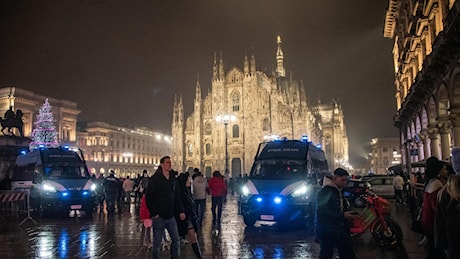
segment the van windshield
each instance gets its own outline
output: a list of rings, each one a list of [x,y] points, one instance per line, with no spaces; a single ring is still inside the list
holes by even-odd
[[[90,177],[86,169],[83,165],[47,165],[49,166],[45,166],[44,178],[49,179],[74,179],[86,178]]]
[[[307,174],[305,162],[300,160],[291,160],[279,159],[277,160],[265,160],[255,161],[254,165],[250,174],[250,178],[255,179],[295,179],[306,178]]]

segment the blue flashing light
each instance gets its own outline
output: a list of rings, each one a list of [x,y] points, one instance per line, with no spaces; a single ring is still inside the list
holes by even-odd
[[[256,201],[260,203],[261,202],[264,200],[260,197],[258,197],[257,196]]]
[[[308,142],[308,136],[307,135],[303,135],[301,139],[302,142]]]
[[[317,144],[316,147],[320,149],[322,149],[322,145],[321,144]]]
[[[64,145],[63,148],[65,150],[69,150],[70,146],[68,145]]]
[[[82,195],[83,194],[85,196],[86,196],[90,193],[87,191],[83,191]]]
[[[38,148],[42,150],[46,147],[45,146],[44,144],[40,144],[39,146],[38,144]]]
[[[63,192],[62,195],[64,197],[66,197],[70,194],[67,192]]]
[[[279,204],[283,201],[282,200],[280,197],[276,196],[273,200],[275,204]]]
[[[27,151],[23,150],[21,150],[20,153],[22,155],[26,155],[27,153]]]

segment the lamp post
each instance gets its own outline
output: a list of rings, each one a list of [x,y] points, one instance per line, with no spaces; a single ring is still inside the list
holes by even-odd
[[[237,118],[233,115],[223,114],[225,115],[219,115],[216,117],[216,121],[219,122],[223,122],[225,126],[225,174],[226,176],[229,174],[228,165],[228,136],[227,131],[228,133],[227,127],[228,129],[228,124],[236,119]]]

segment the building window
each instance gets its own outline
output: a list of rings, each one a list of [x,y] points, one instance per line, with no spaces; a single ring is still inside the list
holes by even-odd
[[[235,124],[232,128],[233,138],[239,138],[239,126]]]
[[[190,144],[188,146],[188,150],[187,148],[188,152],[188,156],[193,156],[193,146],[194,145]]]
[[[233,111],[238,111],[240,110],[239,106],[240,102],[240,98],[238,93],[236,92],[235,92],[232,97],[232,107]]]
[[[211,145],[208,143],[207,142],[205,150],[206,154],[206,155],[210,155],[211,153]]]
[[[268,118],[264,118],[266,119],[263,119],[262,125],[263,131],[267,131],[271,130],[268,128],[270,128],[269,126],[269,122]]]
[[[383,157],[383,166],[387,166],[390,165],[389,160],[389,158],[387,157]]]

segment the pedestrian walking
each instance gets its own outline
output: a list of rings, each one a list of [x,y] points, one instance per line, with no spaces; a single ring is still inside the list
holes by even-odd
[[[117,200],[118,196],[119,181],[118,180],[114,175],[114,171],[110,169],[110,175],[104,179],[103,184],[105,199],[107,207],[108,215],[110,217],[114,216],[115,208],[115,204]]]
[[[97,207],[99,208],[99,212],[100,214],[103,213],[104,209],[105,195],[103,184],[105,179],[103,174],[100,174],[96,180],[96,193]]]
[[[162,239],[165,235],[165,230],[166,228],[171,238],[171,254],[172,258],[180,258],[180,242],[175,215],[178,214],[180,220],[185,220],[185,214],[184,209],[180,197],[179,190],[177,187],[177,181],[174,176],[175,174],[171,169],[171,160],[169,156],[165,156],[160,159],[160,165],[154,175],[151,177],[146,190],[146,199],[148,210],[153,218],[152,220],[154,232],[154,240],[152,252],[153,258],[159,258]]]
[[[133,187],[134,199],[134,203],[137,204],[139,203],[140,205],[140,199],[142,198],[139,198],[139,183],[141,179],[142,174],[137,174],[137,178],[133,181]],[[146,171],[145,169],[144,171]]]
[[[208,182],[209,192],[211,196],[212,202],[212,208],[211,206],[213,220],[212,221],[213,226],[220,227],[221,222],[222,208],[224,199],[227,193],[227,189],[225,181],[223,175],[218,171],[214,171],[213,176]]]
[[[121,216],[123,211],[124,201],[124,193],[123,186],[124,180],[120,178],[119,180],[118,178],[118,187],[117,192],[118,190],[117,197],[117,206],[116,204],[117,210],[117,214]]]
[[[146,202],[146,195],[143,195],[140,205],[140,219],[143,225],[143,246],[150,248],[153,246],[151,238],[152,236],[152,219],[148,210]]]
[[[404,180],[401,176],[400,173],[398,173],[394,176],[393,180],[393,184],[395,192],[395,197],[396,203],[403,203],[403,196]]]
[[[135,196],[137,196],[135,199],[135,201],[141,202],[140,201],[142,197],[145,193],[146,188],[149,182],[149,178],[147,170],[143,170],[141,177],[140,177],[135,185],[134,190],[136,194]]]
[[[334,247],[338,248],[339,258],[356,258],[352,245],[350,233],[351,220],[360,216],[350,210],[346,199],[344,198],[342,188],[347,184],[349,173],[345,170],[341,168],[337,168],[334,172],[333,177],[325,176],[323,180],[323,187],[317,192],[316,227],[316,234],[320,244],[320,251],[319,258],[333,258]]]
[[[193,181],[193,189],[194,205],[198,220],[197,221],[198,227],[201,228],[206,206],[206,195],[208,191],[208,184],[206,179],[205,179],[200,171],[198,171]]]
[[[124,202],[128,204],[130,204],[131,200],[131,195],[133,190],[134,182],[131,180],[129,175],[128,175],[123,183],[123,186],[122,186],[124,193],[125,200]]]
[[[426,258],[445,258],[446,256],[443,250],[435,247],[434,240],[434,223],[437,205],[437,196],[440,189],[445,185],[448,175],[448,171],[445,163],[438,160],[434,155],[426,160],[427,166],[425,177],[426,184],[425,185],[422,205],[421,222],[422,230],[424,234],[425,246]]]
[[[196,233],[197,227],[197,216],[195,210],[193,197],[191,193],[191,186],[192,180],[189,173],[185,172],[178,176],[178,187],[181,201],[184,207],[185,215],[185,219],[181,220],[179,216],[180,215],[176,215],[176,219],[178,227],[179,235],[183,237],[187,236],[192,246],[192,248],[197,258],[202,258],[200,248],[198,242]]]

